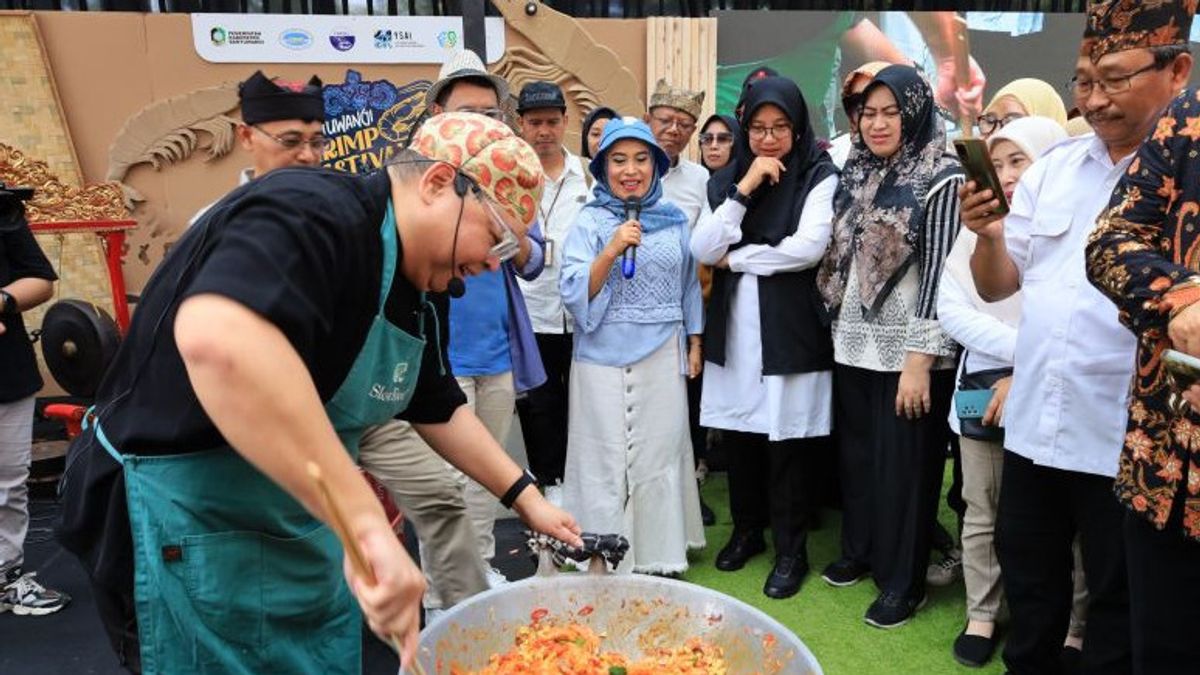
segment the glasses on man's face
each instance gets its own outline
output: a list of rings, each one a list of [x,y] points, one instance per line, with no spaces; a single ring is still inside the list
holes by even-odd
[[[1078,98],[1088,98],[1096,88],[1106,95],[1119,94],[1129,91],[1132,87],[1132,79],[1141,74],[1162,68],[1156,63],[1152,63],[1144,67],[1124,75],[1097,78],[1096,80],[1087,79],[1076,76],[1070,79],[1066,86],[1068,92]]]
[[[302,148],[307,146],[314,154],[322,154],[328,146],[329,140],[319,135],[307,140],[300,136],[291,134],[283,136],[277,136],[268,132],[257,125],[250,125],[251,128],[271,139],[284,149],[290,152],[297,152]]]
[[[480,114],[501,122],[506,121],[506,116],[504,111],[498,108],[487,108],[465,107],[460,107],[453,112],[463,112]]]
[[[749,132],[750,137],[759,140],[763,139],[769,135],[773,138],[778,139],[784,138],[791,134],[793,128],[791,124],[778,124],[773,126],[757,125],[750,125]]]
[[[732,133],[726,132],[719,132],[715,133],[701,133],[698,137],[700,146],[710,146],[708,145],[718,146],[727,145],[733,143],[733,137]]]
[[[1000,117],[990,113],[978,117],[976,120],[977,125],[981,133],[985,135],[989,135],[1002,128],[1013,121],[1026,116],[1020,113],[1010,113]]]
[[[689,119],[667,115],[651,115],[651,118],[659,129],[663,132],[670,131],[673,127],[681,133],[685,135],[690,134],[695,128],[695,123]]]
[[[475,194],[483,206],[488,215],[492,233],[497,242],[489,249],[488,256],[496,259],[502,263],[512,259],[516,256],[520,248],[518,237],[509,224],[501,214],[499,208],[479,190],[474,190]]]

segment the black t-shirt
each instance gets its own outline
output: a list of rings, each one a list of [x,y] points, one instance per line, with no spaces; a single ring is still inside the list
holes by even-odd
[[[283,331],[307,366],[323,402],[330,400],[349,372],[377,312],[381,280],[382,243],[379,232],[391,188],[385,172],[364,177],[318,169],[279,169],[238,189],[216,204],[174,245],[145,288],[127,336],[98,393],[96,403],[105,435],[123,454],[167,454],[201,450],[226,444],[195,398],[174,339],[173,325],[178,305],[189,296],[211,293],[229,297],[256,311]],[[121,468],[87,432],[72,444],[60,488],[63,504],[57,534],[64,546],[78,554],[97,583],[127,593],[132,592],[132,549]],[[410,406],[399,417],[419,423],[443,423],[466,400],[447,365],[443,371],[433,320],[426,319],[427,340],[420,375]],[[401,250],[384,315],[398,327],[417,336],[421,294],[400,273]],[[440,306],[441,345],[446,345],[446,306]]]
[[[25,220],[23,206],[14,199],[0,203],[0,288],[22,278],[37,278],[53,281],[58,278],[51,265],[38,245]],[[29,339],[22,316],[2,315],[0,319],[5,329],[0,336],[0,403],[9,403],[31,396],[41,389],[43,383],[39,373],[33,346]]]
[[[123,452],[134,454],[170,454],[206,449],[225,444],[194,395],[175,341],[173,326],[178,306],[188,297],[215,293],[235,300],[261,315],[285,334],[308,368],[323,403],[329,401],[343,382],[361,348],[378,307],[381,278],[382,242],[379,234],[391,186],[384,172],[364,177],[317,169],[279,169],[234,191],[215,205],[174,245],[143,291],[131,328],[97,394],[97,408],[107,438]],[[432,319],[426,318],[427,339],[420,376],[410,407],[400,415],[411,422],[443,423],[465,399],[448,368],[443,371]],[[415,336],[422,307],[419,291],[401,275],[399,261],[385,311],[388,320]]]

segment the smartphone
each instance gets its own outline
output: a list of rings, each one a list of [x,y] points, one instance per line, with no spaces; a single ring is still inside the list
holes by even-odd
[[[997,174],[994,167],[985,140],[972,138],[954,140],[955,150],[960,159],[968,179],[976,184],[978,192],[988,188],[999,201],[999,207],[993,211],[999,215],[1007,215],[1009,211],[1009,206]]]
[[[1176,387],[1181,390],[1186,389],[1200,381],[1200,359],[1168,348],[1162,355],[1163,363]]]

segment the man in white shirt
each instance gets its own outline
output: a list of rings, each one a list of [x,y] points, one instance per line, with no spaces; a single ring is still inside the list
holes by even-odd
[[[300,166],[319,166],[328,142],[323,133],[324,105],[321,80],[314,76],[306,82],[290,82],[279,78],[269,79],[260,70],[239,85],[238,92],[242,121],[234,131],[240,147],[250,155],[251,165],[238,173],[238,187],[275,169]],[[189,222],[189,226],[200,218],[213,204],[209,204],[198,211]]]
[[[518,279],[530,317],[547,379],[544,384],[531,390],[516,403],[530,468],[552,501],[558,500],[558,485],[563,477],[567,443],[568,383],[572,354],[572,320],[563,305],[559,287],[562,246],[579,211],[590,198],[587,171],[579,157],[567,151],[563,143],[567,123],[566,102],[561,88],[549,81],[534,81],[523,87],[519,95],[517,109],[522,137],[532,146],[540,159],[547,179],[537,215],[546,241],[545,262],[542,274],[532,281]]]
[[[1124,511],[1113,496],[1113,483],[1126,429],[1126,408],[1134,366],[1135,338],[1118,321],[1117,308],[1086,280],[1084,249],[1098,217],[1141,143],[1175,93],[1172,83],[1180,54],[1133,42],[1110,16],[1113,2],[1091,6],[1088,29],[1072,82],[1075,101],[1097,133],[1055,145],[1021,177],[1007,218],[996,217],[993,195],[969,182],[961,191],[964,224],[980,236],[971,264],[977,289],[985,300],[996,301],[1023,290],[1023,309],[1015,354],[1014,376],[1004,415],[1006,449],[996,531],[996,547],[1013,621],[1003,657],[1011,673],[1057,673],[1071,605],[1071,541],[1079,533],[1090,605],[1081,665],[1085,672],[1132,673],[1128,589],[1121,529]]]
[[[690,227],[694,228],[707,202],[706,187],[710,173],[704,167],[681,156],[695,132],[705,95],[705,92],[694,92],[670,86],[665,79],[660,79],[651,98],[645,120],[650,127],[658,144],[666,152],[671,163],[669,170],[662,178],[664,198],[674,203],[687,215]]]
[[[692,162],[681,155],[695,132],[705,96],[705,92],[695,92],[670,86],[665,79],[659,79],[651,97],[645,121],[651,128],[657,142],[669,156],[670,167],[662,180],[663,198],[674,203],[686,214],[690,228],[694,229],[707,204],[708,170],[698,163]],[[698,460],[705,457],[707,431],[699,424],[700,404],[703,376],[687,380],[690,430],[694,457]],[[702,514],[705,525],[715,524],[715,513],[701,500]],[[706,288],[711,272],[700,266],[699,274]]]

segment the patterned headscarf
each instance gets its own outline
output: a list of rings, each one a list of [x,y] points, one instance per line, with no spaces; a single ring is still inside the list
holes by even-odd
[[[456,112],[437,115],[428,119],[413,136],[409,148],[430,159],[449,164],[474,181],[498,204],[508,210],[526,226],[533,222],[541,196],[545,176],[540,161],[533,149],[504,123],[476,113]]]
[[[1081,54],[1089,57],[1094,63],[1107,54],[1133,49],[1180,45],[1187,45],[1192,22],[1197,6],[1197,0],[1102,0],[1089,2],[1087,26],[1081,48]]]
[[[946,150],[945,131],[935,112],[932,91],[927,81],[913,67],[894,65],[880,71],[864,92],[868,95],[879,86],[887,87],[895,97],[901,113],[901,147],[889,158],[880,158],[869,150],[860,134],[855,136],[834,201],[835,216],[833,238],[820,270],[817,283],[830,311],[840,308],[852,262],[858,276],[865,318],[872,319],[914,259],[926,214],[926,199],[932,190],[946,180],[962,173],[960,162]]]

